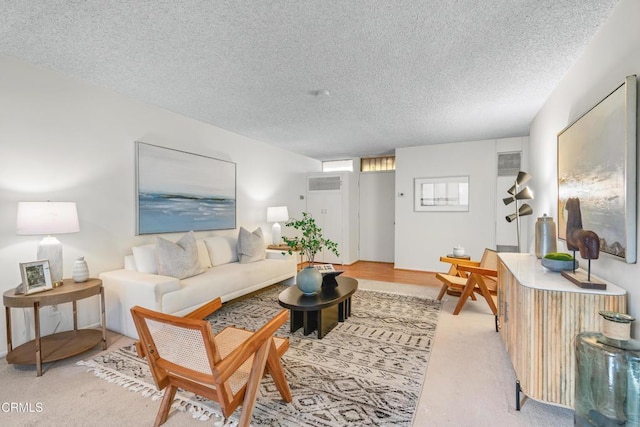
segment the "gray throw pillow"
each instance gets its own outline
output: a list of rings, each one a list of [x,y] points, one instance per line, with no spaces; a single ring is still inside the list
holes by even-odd
[[[160,237],[157,238],[157,246],[156,250],[158,274],[182,279],[199,274],[203,271],[198,258],[198,250],[195,236],[192,230],[175,243],[174,243]]]
[[[266,255],[266,249],[264,243],[263,233],[261,228],[259,227],[252,233],[247,230],[243,227],[241,227],[239,232],[238,243],[238,254],[240,263],[249,263],[265,259]]]

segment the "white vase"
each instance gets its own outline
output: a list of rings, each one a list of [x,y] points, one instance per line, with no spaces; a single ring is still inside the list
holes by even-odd
[[[72,279],[76,282],[84,282],[88,280],[89,276],[89,272],[87,264],[83,257],[78,257],[75,262],[73,267],[72,274]]]

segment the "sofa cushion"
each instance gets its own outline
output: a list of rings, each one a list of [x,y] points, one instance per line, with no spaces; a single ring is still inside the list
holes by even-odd
[[[266,255],[266,249],[264,243],[263,233],[261,228],[259,227],[251,233],[243,227],[241,227],[239,232],[238,245],[238,250],[239,262],[242,264],[249,263],[265,259]]]
[[[156,251],[156,246],[152,244],[145,245],[132,247],[132,251],[135,263],[136,270],[143,273],[157,274]]]
[[[159,237],[157,239],[157,243],[156,254],[157,258],[158,274],[168,276],[175,277],[181,279],[193,276],[199,274],[203,271],[198,256],[198,249],[194,233],[191,231],[181,238],[178,242],[174,243]]]
[[[206,245],[212,268],[220,265],[238,261],[237,248],[236,250],[237,241],[234,237],[215,236],[203,239]]]

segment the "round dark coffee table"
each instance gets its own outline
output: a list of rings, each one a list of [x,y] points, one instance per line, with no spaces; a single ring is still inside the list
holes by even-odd
[[[298,287],[294,285],[281,292],[278,299],[281,306],[290,310],[290,328],[291,334],[302,327],[305,336],[317,329],[319,340],[323,337],[340,322],[344,322],[351,314],[351,297],[357,289],[358,285],[357,280],[349,277],[337,277],[323,286],[320,292],[314,295],[304,295]]]

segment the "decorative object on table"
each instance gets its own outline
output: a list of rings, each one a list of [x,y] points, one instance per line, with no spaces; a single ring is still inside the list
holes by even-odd
[[[578,268],[579,264],[575,257],[571,255],[566,253],[561,253],[554,252],[546,254],[541,261],[542,266],[552,271],[557,272],[568,271],[572,271]]]
[[[414,211],[418,212],[423,211],[469,211],[469,176],[455,176],[453,177],[414,178]]]
[[[77,283],[84,282],[88,280],[89,276],[89,271],[87,263],[83,256],[77,258],[74,264],[72,271],[72,279]]]
[[[323,237],[321,228],[317,226],[313,217],[308,212],[302,212],[303,216],[300,220],[293,218],[289,219],[285,225],[301,232],[301,236],[291,238],[283,236],[283,241],[289,246],[288,253],[293,254],[292,248],[298,248],[307,259],[310,265],[313,266],[315,255],[324,247],[339,257],[338,247],[336,243]],[[322,276],[314,267],[311,273],[307,267],[298,273],[296,282],[303,293],[308,295],[316,293],[321,289],[322,281]]]
[[[545,213],[543,217],[539,217],[535,226],[535,255],[539,260],[549,253],[554,253],[557,251],[556,230],[556,225],[552,218]]]
[[[458,245],[453,248],[453,253],[454,257],[461,257],[465,255],[465,248],[460,245]]]
[[[137,235],[174,232],[232,229],[236,229],[236,164],[229,161],[157,146],[136,141],[137,177],[136,213],[137,217]]]
[[[296,278],[296,284],[302,293],[306,295],[315,295],[321,289],[323,280],[322,275],[319,271],[312,266],[307,266],[297,273]]]
[[[53,283],[62,283],[63,271],[62,243],[52,235],[79,232],[79,225],[76,202],[48,202],[19,202],[17,211],[16,234],[21,235],[47,235],[38,243],[37,256],[39,260],[49,260],[49,266],[51,273],[51,279]]]
[[[518,251],[521,252],[520,235],[520,217],[530,215],[534,212],[529,205],[525,203],[520,206],[518,204],[519,200],[528,200],[533,199],[533,195],[530,189],[526,185],[523,189],[522,186],[532,178],[527,172],[519,171],[513,186],[508,189],[507,192],[511,196],[503,198],[503,202],[506,206],[515,201],[515,213],[506,216],[506,221],[510,223],[514,221],[516,222],[517,243]]]
[[[16,294],[25,294],[25,295],[49,290],[53,288],[53,284],[48,259],[24,263],[20,263],[20,269],[22,281],[21,287],[16,292]]]
[[[579,198],[569,198],[565,205],[568,212],[567,218],[566,241],[567,249],[573,251],[573,255],[575,259],[576,250],[579,250],[582,258],[588,260],[588,264],[587,275],[582,271],[578,271],[574,268],[573,272],[562,271],[563,276],[578,286],[591,289],[606,289],[606,284],[591,277],[591,259],[598,259],[599,255],[600,240],[597,234],[590,230],[583,230],[582,225],[580,202]]]
[[[602,333],[594,332],[582,332],[576,336],[576,376],[574,425],[579,426],[611,426],[622,425],[640,427],[640,341],[630,338],[630,325],[636,319],[626,314],[608,311],[600,311],[603,321]]]
[[[287,221],[289,218],[288,210],[287,206],[280,206],[276,207],[267,207],[267,222],[273,222],[272,231],[272,245],[280,245],[282,241],[280,221]]]
[[[336,277],[343,273],[345,271],[336,271],[332,264],[317,264],[313,266],[321,273],[322,277],[322,287],[334,286],[338,286],[337,285]]]
[[[558,134],[557,140],[558,152],[558,237],[563,240],[567,238],[566,233],[567,218],[562,215],[566,201],[570,198],[581,197],[585,227],[594,231],[602,238],[600,250],[623,259],[628,263],[635,263],[637,256],[636,192],[637,108],[637,79],[635,75],[626,77],[626,81],[595,106]]]

